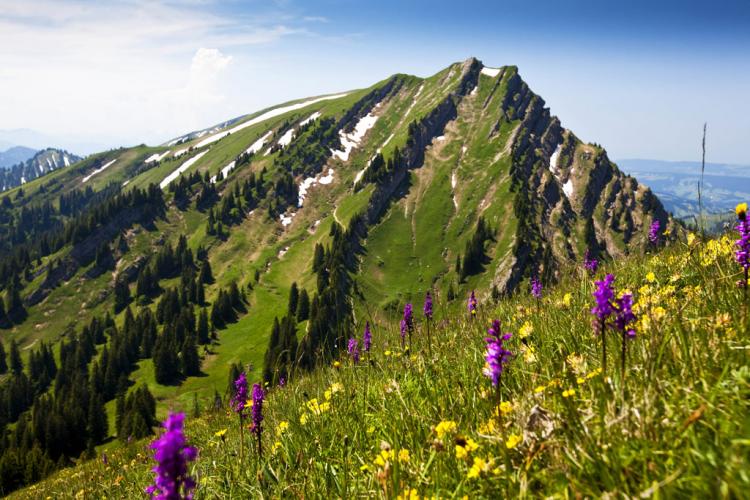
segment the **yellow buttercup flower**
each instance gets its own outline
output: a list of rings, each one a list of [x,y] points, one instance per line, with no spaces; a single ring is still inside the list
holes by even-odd
[[[538,386],[534,389],[534,393],[537,394],[542,393],[546,388],[546,386],[540,385],[542,386]]]
[[[496,424],[496,419],[490,418],[484,423],[480,425],[478,429],[478,433],[483,435],[487,435],[495,433],[497,427]]]
[[[333,368],[340,368],[341,364],[339,361],[334,361],[332,364]]]
[[[307,422],[309,418],[309,417],[307,413],[302,413],[299,420],[301,425],[305,426]]]
[[[523,437],[520,435],[514,434],[510,434],[505,444],[507,449],[512,449],[516,447],[517,445],[523,441]]]
[[[562,396],[565,398],[571,397],[575,395],[575,389],[571,388],[564,391],[563,390]]]
[[[405,491],[397,496],[397,500],[420,500],[420,498],[417,490],[412,488],[407,488],[404,490]]]
[[[228,431],[227,427],[216,432],[214,433],[215,437],[218,437],[224,439],[225,436]]]
[[[382,450],[379,455],[377,455],[373,462],[375,464],[381,467],[384,467],[386,463],[393,459],[396,453],[392,450]]]
[[[503,401],[498,405],[497,405],[494,411],[494,415],[506,415],[512,412],[513,408],[513,405],[508,401]]]
[[[571,303],[572,298],[572,294],[570,293],[565,293],[563,297],[562,302],[565,307],[569,307]]]
[[[653,283],[656,281],[656,277],[653,271],[646,274],[646,279],[649,283]]]
[[[398,461],[402,463],[408,463],[410,460],[410,453],[408,449],[401,449],[398,454]]]

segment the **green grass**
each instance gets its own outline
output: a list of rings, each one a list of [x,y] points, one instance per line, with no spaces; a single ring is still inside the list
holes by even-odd
[[[609,332],[610,363],[607,373],[600,373],[600,339],[591,330],[592,281],[573,268],[558,286],[546,290],[541,305],[522,295],[495,304],[481,303],[477,319],[467,319],[463,303],[437,304],[432,346],[427,346],[424,321],[418,318],[413,355],[401,354],[396,322],[375,323],[373,354],[358,366],[343,358],[340,367],[323,367],[271,392],[264,407],[264,456],[259,458],[245,432],[244,462],[239,461],[240,443],[236,416],[219,412],[188,420],[186,434],[201,454],[190,470],[198,480],[197,498],[282,497],[394,497],[412,488],[421,496],[492,498],[507,496],[603,497],[745,497],[750,485],[750,420],[750,370],[747,365],[748,321],[740,290],[733,285],[738,273],[731,254],[731,241],[677,244],[655,256],[635,257],[609,264],[606,271],[615,273],[617,290],[632,290],[638,305],[637,337],[631,341],[624,380],[619,369],[619,337]],[[109,466],[95,460],[62,471],[43,482],[15,494],[14,498],[138,497],[150,480],[151,457],[145,441],[109,451]],[[485,330],[493,317],[515,336],[506,344],[517,355],[508,363],[497,391],[482,373]],[[331,405],[318,415],[310,411],[311,397]],[[440,435],[436,427],[442,422],[455,422],[455,431]],[[456,445],[471,439],[478,447],[463,455]],[[532,328],[526,347],[518,339],[524,324]],[[500,400],[507,411],[492,416]],[[287,430],[277,435],[279,422],[288,422]],[[341,389],[326,398],[325,391],[335,385]],[[214,434],[228,428],[224,441]]]

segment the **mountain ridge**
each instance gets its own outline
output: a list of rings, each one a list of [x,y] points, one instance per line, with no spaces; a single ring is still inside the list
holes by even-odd
[[[84,345],[86,362],[64,364],[68,381],[82,377],[101,390],[101,403],[111,417],[119,397],[136,397],[136,386],[148,387],[160,415],[170,406],[186,406],[194,398],[207,402],[224,387],[229,367],[251,365],[250,376],[272,382],[299,369],[310,369],[338,354],[349,331],[364,321],[390,321],[404,305],[429,291],[441,300],[454,301],[477,288],[483,301],[522,291],[533,277],[552,284],[571,263],[581,261],[586,253],[606,260],[650,249],[647,231],[655,220],[665,229],[676,227],[653,192],[619,170],[600,146],[583,143],[556,118],[511,65],[491,69],[472,57],[424,78],[398,73],[364,89],[297,100],[246,115],[217,130],[178,137],[180,144],[119,148],[96,154],[0,194],[0,283],[7,300],[0,318],[7,340],[36,356],[36,346],[64,345],[67,354]],[[61,399],[69,396],[64,380],[53,387],[37,387],[35,395]],[[11,405],[10,423],[34,408],[34,400]],[[105,435],[124,434],[121,419],[108,425]],[[63,422],[69,409],[63,404],[57,409]],[[63,456],[83,451],[71,448]]]

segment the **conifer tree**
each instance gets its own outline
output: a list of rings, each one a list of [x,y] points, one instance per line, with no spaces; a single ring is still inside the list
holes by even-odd
[[[21,358],[19,348],[17,343],[14,338],[11,343],[10,352],[10,361],[9,365],[12,373],[16,375],[20,375],[23,371],[24,366]]]

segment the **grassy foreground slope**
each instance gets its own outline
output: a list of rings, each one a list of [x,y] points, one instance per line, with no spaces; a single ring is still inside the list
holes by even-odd
[[[601,373],[600,339],[591,328],[592,278],[572,267],[557,287],[545,291],[541,302],[520,294],[496,304],[481,304],[476,319],[469,319],[463,306],[437,304],[430,347],[420,313],[411,354],[402,352],[397,324],[373,324],[373,350],[358,366],[346,358],[270,391],[264,408],[263,457],[259,457],[247,432],[241,446],[237,417],[222,410],[187,419],[186,435],[201,452],[190,468],[198,483],[196,498],[294,497],[329,498],[420,496],[491,498],[505,496],[746,497],[750,488],[750,368],[748,364],[748,310],[735,283],[740,275],[732,257],[732,237],[704,241],[691,237],[654,255],[634,256],[604,266],[596,278],[613,272],[617,294],[630,289],[637,305],[636,337],[630,341],[624,381],[619,370],[620,336],[608,332],[609,371]],[[110,452],[106,464],[99,458],[65,470],[36,485],[16,493],[12,498],[139,498],[150,483],[152,462],[147,440]],[[501,319],[503,332],[514,333],[507,346],[514,354],[496,392],[482,373],[486,330],[493,318]]]

